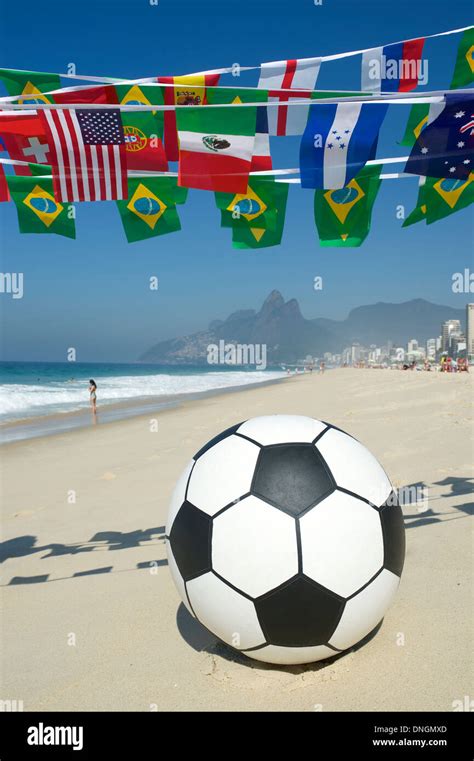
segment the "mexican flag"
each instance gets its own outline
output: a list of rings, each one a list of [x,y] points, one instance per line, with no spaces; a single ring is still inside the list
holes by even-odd
[[[234,248],[262,248],[277,245],[281,242],[283,232],[289,185],[285,183],[279,183],[272,177],[251,177],[245,194],[235,194],[215,193],[216,205],[221,211],[221,226],[232,228],[232,239]]]
[[[0,80],[3,81],[9,95],[14,96],[22,96],[18,100],[19,103],[30,104],[33,106],[36,104],[53,102],[53,97],[47,97],[44,93],[61,88],[60,77],[56,74],[22,71],[7,69],[0,69]]]
[[[453,77],[451,84],[451,89],[461,88],[471,84],[474,80],[474,26],[463,33],[459,44]]]
[[[126,200],[116,202],[120,213],[124,230],[129,243],[181,230],[181,226],[175,204],[181,204],[186,201],[187,193],[186,189],[178,187],[176,178],[170,177],[144,178],[128,178],[128,196]]]
[[[320,245],[324,247],[355,247],[360,246],[367,236],[370,229],[371,216],[373,205],[381,183],[380,176],[381,166],[365,166],[344,188],[335,190],[315,190],[314,207],[315,220],[319,235]]]
[[[431,224],[468,206],[474,202],[474,173],[471,173],[467,180],[451,178],[432,178],[426,177],[420,178],[419,194],[416,207],[401,226],[406,227],[424,220],[427,224]]]
[[[252,172],[272,169],[272,161],[271,157],[267,110],[266,106],[257,107],[255,137],[254,148],[250,170]],[[209,91],[208,96],[208,101],[209,105],[223,103],[227,104],[234,103],[258,102],[265,103],[268,101],[268,90],[250,90],[234,88],[227,88],[221,87]]]
[[[178,184],[182,186],[220,192],[245,193],[247,189],[249,174],[254,148],[256,120],[256,107],[215,107],[207,106],[203,108],[191,107],[177,110],[177,121],[179,140],[179,167]]]
[[[69,204],[62,204],[55,200],[53,192],[53,185],[52,178],[46,178],[41,176],[19,176],[9,175],[7,180],[12,199],[16,206],[18,217],[20,233],[37,233],[56,234],[71,238],[76,238],[73,206]],[[51,167],[31,165],[30,169],[38,175],[40,173],[51,174]]]

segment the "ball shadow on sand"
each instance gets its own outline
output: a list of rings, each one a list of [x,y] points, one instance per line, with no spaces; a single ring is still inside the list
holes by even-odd
[[[290,665],[272,664],[254,660],[245,654],[235,650],[220,640],[208,630],[195,618],[190,613],[182,602],[177,609],[176,621],[179,632],[188,645],[198,652],[205,652],[222,658],[228,661],[239,664],[248,668],[264,670],[279,671],[297,674],[313,671],[318,671],[332,665],[338,660],[350,652],[355,652],[372,640],[382,626],[383,618],[374,629],[354,646],[343,652],[337,653],[331,658],[306,664]]]

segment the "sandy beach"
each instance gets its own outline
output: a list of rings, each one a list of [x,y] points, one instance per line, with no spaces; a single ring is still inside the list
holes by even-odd
[[[187,402],[155,414],[99,425],[11,444],[2,447],[3,475],[2,540],[2,700],[22,700],[24,710],[288,710],[451,711],[472,692],[472,490],[473,480],[472,375],[341,369],[320,374],[302,375],[260,388],[256,387]],[[367,644],[332,661],[294,667],[269,666],[238,655],[218,642],[191,617],[181,603],[167,567],[164,535],[168,503],[175,482],[190,457],[209,439],[232,424],[254,416],[275,413],[304,414],[332,422],[361,440],[381,462],[396,487],[424,488],[425,501],[417,505],[407,497],[405,507],[407,555],[399,593],[377,634]]]

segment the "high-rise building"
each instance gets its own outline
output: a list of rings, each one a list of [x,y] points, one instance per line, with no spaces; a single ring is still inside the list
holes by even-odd
[[[418,342],[416,339],[412,339],[408,341],[407,349],[407,353],[409,354],[418,350],[419,344],[418,346]]]
[[[462,333],[460,320],[455,319],[451,319],[442,323],[442,327],[441,331],[442,335],[442,344],[441,348],[443,352],[449,352],[451,345],[451,341],[453,337],[459,337]]]
[[[470,303],[466,305],[466,348],[467,354],[469,358],[474,359],[474,303]]]
[[[435,338],[431,338],[427,340],[426,347],[426,354],[427,358],[431,359],[435,359],[436,355],[437,345],[437,339]]]

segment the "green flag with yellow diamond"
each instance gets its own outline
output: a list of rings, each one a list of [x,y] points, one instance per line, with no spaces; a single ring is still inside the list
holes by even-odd
[[[287,183],[280,183],[270,176],[251,176],[246,194],[215,193],[216,206],[221,210],[221,226],[231,228],[233,232],[232,239],[234,247],[245,248],[258,248],[278,245],[281,241],[284,224],[288,191],[289,187]]]
[[[427,125],[430,106],[429,104],[415,104],[411,107],[404,135],[400,143],[402,145],[412,147],[418,138],[422,130]]]
[[[177,186],[177,178],[171,177],[144,178],[128,178],[128,196],[126,200],[116,202],[120,213],[126,237],[129,243],[143,240],[157,236],[179,231],[181,226],[175,204],[181,204],[185,202],[188,190]]]
[[[380,177],[381,165],[377,166],[366,166],[344,188],[335,190],[316,190],[314,201],[314,213],[321,246],[336,247],[355,247],[360,246],[367,236],[370,229],[372,208],[381,183]]]
[[[163,88],[156,85],[115,85],[115,89],[119,105],[164,105]],[[148,111],[144,112],[130,111],[122,111],[122,118],[124,129],[129,124],[132,128],[135,126],[148,137],[153,134],[163,140],[164,118],[164,111]]]
[[[455,89],[464,87],[470,84],[474,81],[474,26],[463,33],[459,44],[453,77],[450,88]]]
[[[7,69],[0,69],[0,79],[4,84],[9,94],[13,96],[22,96],[18,103],[35,105],[37,104],[53,102],[53,97],[48,97],[43,94],[53,90],[59,89],[61,85],[60,77],[56,74],[22,71]]]
[[[467,180],[452,178],[423,178],[424,182],[420,183],[417,204],[415,208],[403,223],[402,227],[407,227],[418,222],[425,220],[427,224],[431,224],[456,212],[468,206],[474,202],[474,173],[471,173]]]
[[[55,200],[53,192],[53,184],[52,179],[39,176],[27,176],[9,175],[7,180],[11,196],[16,206],[19,224],[20,233],[43,233],[60,235],[74,239],[76,237],[74,217],[74,207],[70,204],[62,204]],[[47,166],[41,166],[42,174],[50,174],[51,168]],[[38,175],[39,169],[33,170],[38,165],[32,165],[31,169]]]

